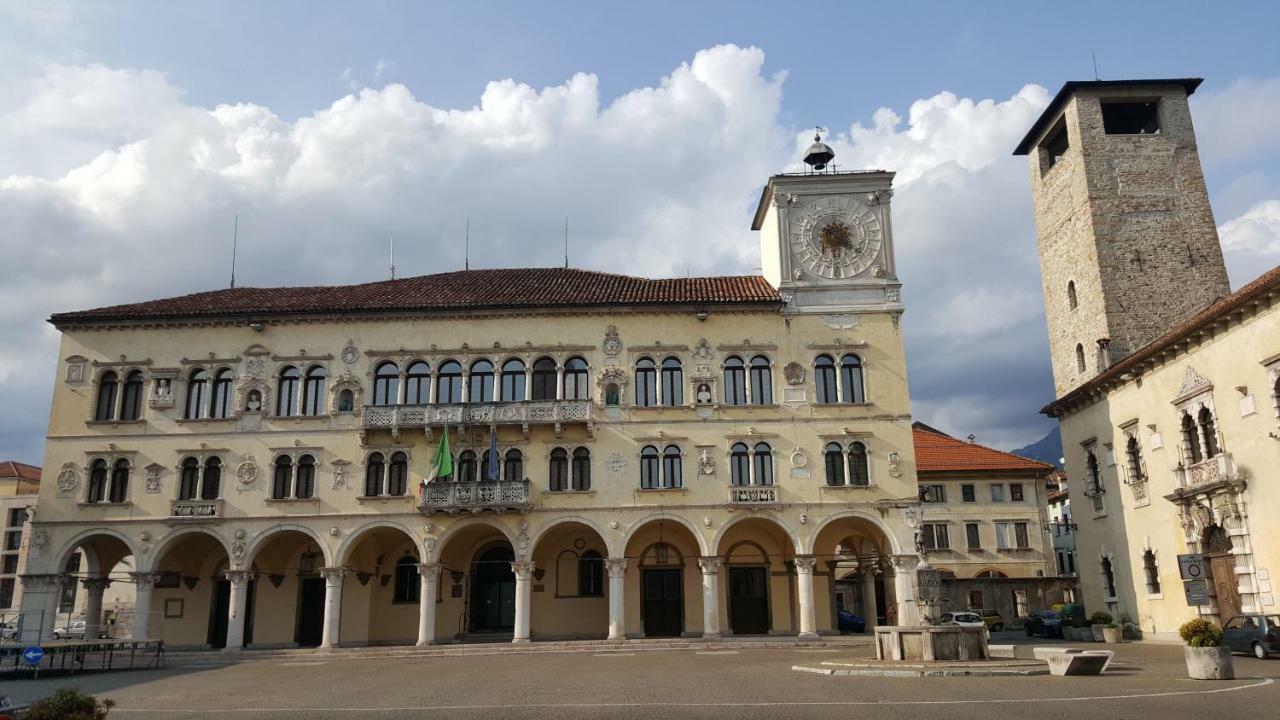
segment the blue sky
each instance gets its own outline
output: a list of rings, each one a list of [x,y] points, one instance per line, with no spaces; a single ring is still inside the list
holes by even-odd
[[[876,165],[900,171],[896,226],[907,307],[907,338],[915,413],[945,430],[1009,448],[1036,439],[1050,427],[1036,412],[1051,393],[1024,158],[1009,157],[1013,144],[1063,80],[1091,78],[1093,51],[1101,78],[1199,76],[1207,80],[1192,103],[1210,190],[1235,286],[1280,262],[1280,59],[1278,4],[992,3],[312,3],[16,3],[0,0],[0,217],[11,230],[0,237],[0,253],[16,271],[3,291],[0,328],[16,341],[0,352],[0,386],[27,411],[0,418],[0,454],[39,463],[57,338],[42,320],[51,312],[216,288],[231,215],[241,213],[246,282],[305,284],[369,280],[368,254],[394,233],[401,267],[417,274],[451,268],[464,215],[474,216],[478,264],[554,263],[563,214],[574,217],[580,266],[653,275],[749,272],[757,264],[748,211],[763,179],[793,162],[813,124],[829,126],[843,168]]]

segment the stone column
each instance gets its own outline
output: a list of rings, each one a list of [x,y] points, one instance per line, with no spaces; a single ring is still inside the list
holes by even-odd
[[[248,585],[250,574],[247,570],[226,570],[225,577],[230,581],[230,598],[225,651],[238,651],[243,649]],[[326,604],[326,615],[328,606]]]
[[[325,581],[325,600],[322,631],[321,648],[331,648],[337,646],[340,641],[341,606],[343,583],[347,571],[340,567],[326,567],[318,570]]]
[[[57,606],[63,578],[60,574],[25,574],[20,577],[23,588],[21,603],[21,633],[19,639],[23,645],[38,645],[53,638],[52,631],[55,626]]]
[[[149,622],[150,616],[152,591],[158,578],[158,573],[134,572],[129,574],[135,585],[135,603],[132,620],[132,640],[139,642],[148,640]]]
[[[102,629],[103,598],[105,589],[111,585],[111,580],[106,578],[86,578],[81,581],[86,593],[85,618],[86,623],[85,634],[85,641],[91,641],[97,640]]]
[[[874,628],[877,624],[878,609],[876,595],[875,573],[868,567],[864,566],[862,573],[862,609],[867,629]]]
[[[426,646],[434,643],[435,639],[436,606],[437,586],[442,565],[436,563],[423,563],[417,565],[420,577],[420,604],[419,611],[418,646]]]
[[[794,559],[797,577],[797,588],[800,626],[799,639],[804,640],[815,640],[819,638],[816,632],[816,609],[814,603],[814,568],[816,564],[816,558],[812,556],[796,556]]]
[[[698,562],[702,570],[703,590],[703,638],[707,640],[718,640],[721,636],[721,629],[720,625],[718,579],[722,561],[720,557],[699,557]]]
[[[511,565],[516,578],[516,590],[513,643],[530,643],[530,613],[532,584],[531,583],[535,563],[531,561],[513,561]]]
[[[609,578],[609,640],[625,640],[625,579],[628,562],[626,558],[606,558],[605,563]]]
[[[900,626],[915,626],[920,624],[919,608],[916,603],[916,588],[915,567],[920,558],[915,555],[900,555],[893,558],[895,589],[895,600],[897,604],[897,619],[896,624]]]

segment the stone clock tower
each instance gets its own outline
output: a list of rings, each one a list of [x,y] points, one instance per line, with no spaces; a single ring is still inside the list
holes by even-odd
[[[788,300],[788,310],[797,313],[833,314],[877,310],[901,310],[900,289],[894,262],[890,205],[893,173],[882,171],[839,172],[825,171],[835,153],[816,139],[804,158],[813,171],[772,176],[765,188],[751,228],[760,232],[763,276]]]

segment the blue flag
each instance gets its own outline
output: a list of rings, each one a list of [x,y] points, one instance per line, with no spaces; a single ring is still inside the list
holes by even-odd
[[[500,462],[496,437],[496,428],[491,425],[491,439],[489,451],[490,462],[488,463],[487,474],[487,481],[496,482],[500,479]]]

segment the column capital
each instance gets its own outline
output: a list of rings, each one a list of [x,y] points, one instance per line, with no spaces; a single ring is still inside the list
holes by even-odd
[[[817,558],[813,556],[796,555],[793,559],[798,573],[812,574],[816,565]]]
[[[225,570],[224,575],[229,582],[234,586],[242,586],[247,585],[251,573],[247,570]]]
[[[611,557],[604,560],[607,572],[610,577],[624,577],[628,566],[628,558],[613,558]]]
[[[698,563],[702,570],[703,574],[715,574],[719,572],[722,566],[723,560],[719,556],[698,557]]]
[[[522,561],[512,561],[511,566],[514,574],[521,580],[529,580],[535,568],[536,562],[523,559]]]
[[[81,580],[82,585],[90,592],[102,593],[112,584],[112,580],[108,578],[85,578]]]
[[[919,562],[921,558],[918,554],[901,554],[888,556],[895,571],[902,571],[914,568]]]
[[[442,563],[420,563],[415,566],[422,577],[428,577],[434,580],[438,578],[443,567]]]
[[[130,572],[129,574],[135,585],[136,589],[151,589],[159,579],[161,573],[147,572]]]
[[[344,578],[349,571],[343,567],[323,567],[318,569],[319,574],[327,581],[340,580]]]
[[[56,573],[51,573],[47,574],[25,574],[20,576],[24,590],[36,591],[37,592],[43,589],[53,589],[61,586],[64,581],[64,576]]]

